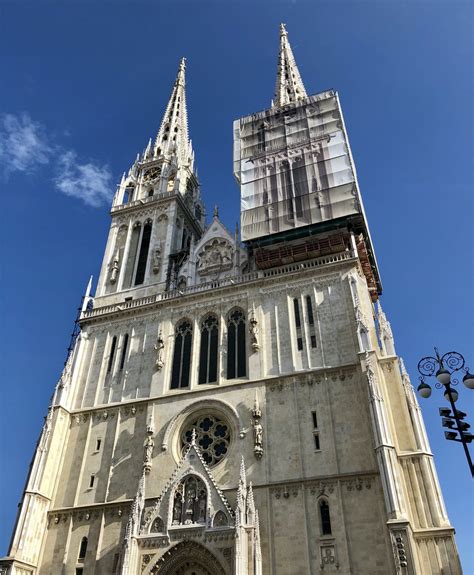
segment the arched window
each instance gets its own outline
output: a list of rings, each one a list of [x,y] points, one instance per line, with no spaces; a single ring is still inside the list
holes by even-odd
[[[329,506],[326,500],[322,499],[319,505],[320,516],[321,526],[321,531],[322,535],[329,535],[332,533]]]
[[[123,370],[126,358],[129,338],[128,332],[124,337],[123,339],[122,346],[122,350],[119,370]]]
[[[202,480],[195,476],[191,475],[182,480],[176,488],[173,502],[172,525],[177,525],[182,524],[186,525],[198,523],[202,524],[206,524],[207,498],[207,490]]]
[[[198,384],[213,383],[217,381],[218,347],[218,321],[217,317],[213,315],[208,315],[201,324],[201,342],[200,351],[199,374]]]
[[[228,339],[227,362],[227,378],[232,379],[246,376],[246,326],[244,313],[240,310],[233,310],[228,317]]]
[[[142,227],[140,222],[136,222],[133,227],[130,240],[126,270],[124,281],[124,288],[129,288],[132,284],[132,279],[135,267],[137,253],[139,242],[141,235],[141,231]]]
[[[174,353],[172,369],[171,389],[184,388],[189,386],[189,379],[191,358],[192,336],[192,324],[187,320],[183,320],[176,326]]]
[[[88,541],[87,537],[83,537],[81,541],[81,542],[79,550],[78,561],[83,561],[85,558],[87,550]]]
[[[144,226],[141,241],[134,284],[135,286],[143,283],[145,275],[147,261],[152,229],[152,221],[147,221]]]
[[[112,340],[109,357],[107,369],[107,373],[110,373],[112,370],[115,353],[117,342],[117,338],[115,335]]]

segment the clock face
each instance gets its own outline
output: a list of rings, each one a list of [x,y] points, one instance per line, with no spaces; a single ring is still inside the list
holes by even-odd
[[[161,168],[157,167],[153,168],[152,168],[145,173],[144,179],[145,181],[149,181],[154,179],[158,177],[161,173]]]

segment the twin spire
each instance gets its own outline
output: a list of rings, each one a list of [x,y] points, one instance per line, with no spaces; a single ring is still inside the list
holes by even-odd
[[[182,165],[188,165],[192,171],[194,156],[191,142],[189,138],[185,86],[185,77],[186,59],[182,58],[180,62],[178,72],[168,104],[159,130],[154,142],[150,139],[143,156],[144,160],[158,157],[162,155],[166,156],[175,155],[177,162]],[[280,28],[280,44],[275,91],[275,96],[272,106],[281,107],[306,99],[307,95],[291,49],[285,24],[281,23]]]

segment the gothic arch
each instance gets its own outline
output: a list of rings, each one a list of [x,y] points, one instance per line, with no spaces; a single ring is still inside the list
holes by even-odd
[[[179,543],[159,558],[148,573],[155,575],[190,575],[194,573],[197,575],[226,575],[230,572],[224,569],[220,561],[205,547],[195,542],[188,541]]]

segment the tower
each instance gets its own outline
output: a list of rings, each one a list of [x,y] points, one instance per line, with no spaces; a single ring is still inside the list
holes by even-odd
[[[331,90],[308,97],[282,24],[275,96],[270,108],[234,122],[234,170],[241,192],[241,238],[224,227],[216,207],[207,227],[188,133],[185,91],[185,63],[183,59],[158,134],[122,178],[111,209],[111,226],[95,296],[87,289],[78,323],[80,328],[55,391],[30,470],[8,556],[0,562],[3,573],[39,574],[74,573],[241,575],[322,573],[419,574],[461,573],[452,528],[447,517],[418,404],[401,359],[397,357],[390,325],[380,306],[381,283],[337,92]]]

